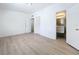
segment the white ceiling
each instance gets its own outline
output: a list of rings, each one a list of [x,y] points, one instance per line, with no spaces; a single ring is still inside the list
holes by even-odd
[[[51,5],[53,3],[30,3],[33,5],[29,5],[29,3],[0,3],[0,9],[4,9],[11,10],[20,11],[28,13],[31,13],[39,10],[46,7],[47,6]]]

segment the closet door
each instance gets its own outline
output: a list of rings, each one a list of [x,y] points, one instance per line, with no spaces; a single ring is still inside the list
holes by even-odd
[[[66,42],[78,50],[79,50],[79,4],[77,5],[76,5],[71,8],[67,10],[67,38]]]

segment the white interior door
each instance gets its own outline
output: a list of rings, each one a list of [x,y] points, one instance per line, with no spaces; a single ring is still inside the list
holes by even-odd
[[[39,34],[40,32],[40,17],[38,16],[39,17],[35,17],[34,26],[34,32]]]
[[[68,9],[67,14],[67,43],[79,50],[79,5],[76,5],[72,7],[73,8]]]

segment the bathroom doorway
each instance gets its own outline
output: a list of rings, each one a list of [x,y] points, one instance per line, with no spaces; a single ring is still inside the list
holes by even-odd
[[[59,39],[66,39],[66,11],[64,10],[65,11],[60,11],[56,13],[56,38]]]

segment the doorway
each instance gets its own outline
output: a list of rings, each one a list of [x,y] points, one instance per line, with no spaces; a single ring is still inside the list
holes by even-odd
[[[66,39],[66,11],[60,11],[56,13],[56,38],[59,39]]]
[[[31,23],[31,32],[34,33],[34,16],[32,14]]]

